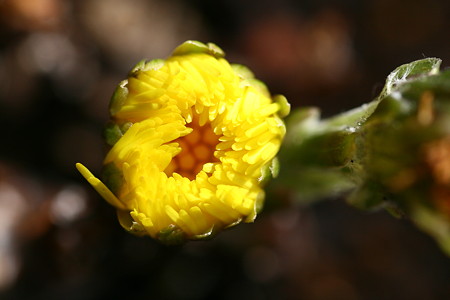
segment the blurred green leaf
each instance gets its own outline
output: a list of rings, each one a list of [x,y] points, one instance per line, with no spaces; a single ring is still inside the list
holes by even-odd
[[[388,75],[385,85],[383,89],[378,98],[381,99],[388,95],[392,93],[392,91],[400,85],[408,81],[419,77],[431,75],[438,74],[442,60],[438,58],[424,58],[426,59],[419,60],[406,64],[400,66]]]

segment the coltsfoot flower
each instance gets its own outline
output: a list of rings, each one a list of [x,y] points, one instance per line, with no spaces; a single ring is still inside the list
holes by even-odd
[[[272,176],[276,176],[277,168],[276,156],[285,133],[285,126],[281,118],[289,114],[289,105],[283,96],[271,97],[265,85],[253,78],[252,74],[245,66],[228,64],[221,49],[213,44],[204,44],[193,41],[188,41],[175,49],[171,57],[165,60],[142,61],[132,69],[127,79],[120,83],[111,100],[110,106],[111,122],[105,130],[107,142],[112,146],[104,161],[102,181],[98,179],[83,165],[77,164],[78,170],[106,201],[116,207],[121,225],[130,232],[151,236],[167,243],[178,243],[186,239],[198,239],[208,237],[219,230],[242,222],[252,222],[261,208],[264,200],[263,183]]]

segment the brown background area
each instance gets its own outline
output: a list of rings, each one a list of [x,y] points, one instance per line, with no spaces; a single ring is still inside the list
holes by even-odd
[[[242,225],[221,234],[212,241],[189,243],[182,247],[165,247],[148,238],[138,238],[125,233],[118,224],[114,212],[83,180],[73,166],[79,160],[98,173],[105,148],[100,136],[107,117],[107,104],[115,86],[135,63],[144,58],[164,58],[180,43],[187,39],[215,42],[225,50],[230,61],[247,65],[269,86],[272,92],[285,94],[294,107],[312,105],[320,107],[326,117],[370,101],[381,89],[388,73],[401,64],[425,57],[441,57],[445,66],[450,66],[450,6],[447,0],[321,0],[196,1],[156,0],[2,0],[0,4],[0,123],[2,137],[0,144],[0,299],[220,299],[395,300],[450,299],[450,259],[443,255],[432,239],[414,228],[407,220],[399,221],[382,212],[372,213],[357,211],[338,199],[331,199],[307,207],[297,206],[268,209],[259,216],[255,224]],[[273,198],[269,202],[287,201]]]

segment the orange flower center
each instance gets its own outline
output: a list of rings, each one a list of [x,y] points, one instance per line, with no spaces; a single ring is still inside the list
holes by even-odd
[[[196,176],[202,169],[205,163],[216,162],[220,161],[214,156],[216,146],[219,142],[218,136],[213,131],[209,123],[202,126],[199,125],[197,120],[195,120],[186,126],[194,129],[191,133],[174,141],[178,143],[182,149],[180,153],[174,157],[169,165],[164,172],[169,176],[176,172],[182,176],[194,180]]]

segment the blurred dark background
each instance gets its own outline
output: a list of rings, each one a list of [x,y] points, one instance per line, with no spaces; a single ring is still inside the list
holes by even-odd
[[[401,64],[425,57],[441,57],[444,67],[450,65],[450,2],[446,0],[303,0],[215,0],[126,0],[0,0],[0,127],[2,135],[0,145],[0,299],[208,299],[295,299],[318,300],[450,299],[450,259],[443,254],[432,239],[418,230],[408,220],[397,220],[383,212],[367,213],[349,207],[338,198],[307,206],[289,205],[289,199],[279,198],[266,201],[284,203],[279,208],[265,210],[253,224],[240,225],[207,242],[192,242],[180,247],[165,247],[148,238],[138,238],[123,231],[117,222],[114,210],[102,200],[74,169],[75,162],[82,162],[98,174],[105,149],[101,136],[102,128],[108,118],[107,106],[115,85],[125,77],[128,70],[142,58],[164,58],[180,43],[188,39],[214,42],[225,50],[230,61],[247,65],[269,86],[272,92],[285,94],[294,107],[312,105],[320,107],[325,117],[368,102],[380,91],[389,72]]]

